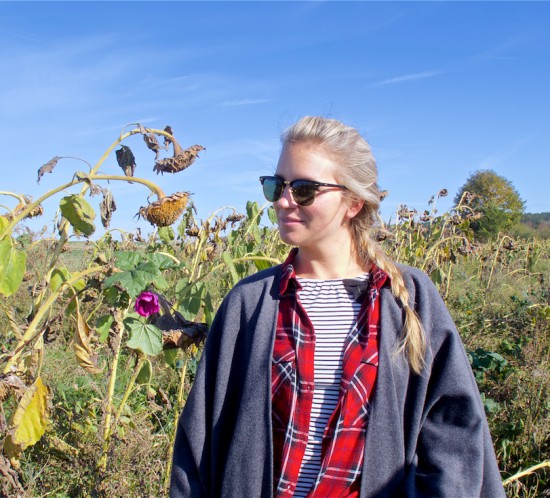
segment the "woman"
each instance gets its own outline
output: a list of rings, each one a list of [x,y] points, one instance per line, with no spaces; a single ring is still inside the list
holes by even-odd
[[[283,147],[275,175],[261,178],[264,193],[276,210],[282,240],[293,247],[285,263],[244,279],[225,298],[212,325],[197,375],[181,419],[175,444],[171,489],[171,497],[394,497],[500,497],[504,494],[481,400],[458,334],[437,291],[423,272],[391,262],[369,234],[377,224],[380,198],[375,163],[368,144],[356,130],[334,120],[306,116],[283,134]]]

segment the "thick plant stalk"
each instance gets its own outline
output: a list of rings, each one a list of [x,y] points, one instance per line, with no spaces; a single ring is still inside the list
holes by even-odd
[[[550,460],[546,460],[529,468],[519,472],[503,481],[503,485],[505,486],[525,476],[533,473],[537,470],[541,469],[545,467],[550,467]]]
[[[174,426],[168,450],[166,471],[165,472],[164,485],[166,496],[168,493],[169,489],[172,466],[173,450],[178,424],[179,417],[184,405],[184,401],[183,400],[186,376],[188,362],[188,358],[186,356],[183,366],[181,374],[176,406],[175,407]]]
[[[107,464],[107,457],[111,433],[111,421],[113,414],[113,400],[122,343],[122,336],[124,332],[124,328],[120,316],[115,319],[116,327],[115,325],[114,351],[107,393],[105,400],[105,413],[103,427],[103,443],[102,452],[97,464],[97,469],[100,471],[105,471]]]

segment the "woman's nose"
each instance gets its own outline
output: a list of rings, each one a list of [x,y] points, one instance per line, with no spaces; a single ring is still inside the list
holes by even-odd
[[[285,184],[283,192],[281,196],[275,203],[278,207],[285,208],[294,207],[297,205],[294,200],[292,196],[291,189],[291,187]]]

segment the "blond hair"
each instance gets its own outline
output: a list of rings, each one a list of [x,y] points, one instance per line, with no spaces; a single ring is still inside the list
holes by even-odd
[[[377,166],[369,145],[356,129],[333,119],[305,116],[282,134],[282,144],[309,143],[318,145],[331,155],[338,165],[335,174],[338,182],[346,186],[353,197],[365,201],[362,210],[350,221],[353,240],[360,259],[366,262],[372,262],[390,276],[392,293],[402,304],[405,314],[405,320],[397,353],[405,352],[412,370],[419,375],[424,365],[426,348],[426,338],[420,319],[409,303],[410,297],[401,272],[393,261],[389,259],[379,244],[373,237],[374,230],[379,229],[383,224],[379,214],[381,195],[377,182]]]

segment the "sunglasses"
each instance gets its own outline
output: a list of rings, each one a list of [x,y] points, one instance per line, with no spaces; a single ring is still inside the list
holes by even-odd
[[[320,187],[330,187],[344,189],[348,189],[344,185],[325,183],[309,180],[299,179],[288,181],[276,176],[263,176],[259,179],[262,185],[264,195],[269,202],[276,202],[281,198],[287,185],[289,186],[293,198],[296,203],[301,206],[308,206],[312,204]]]

